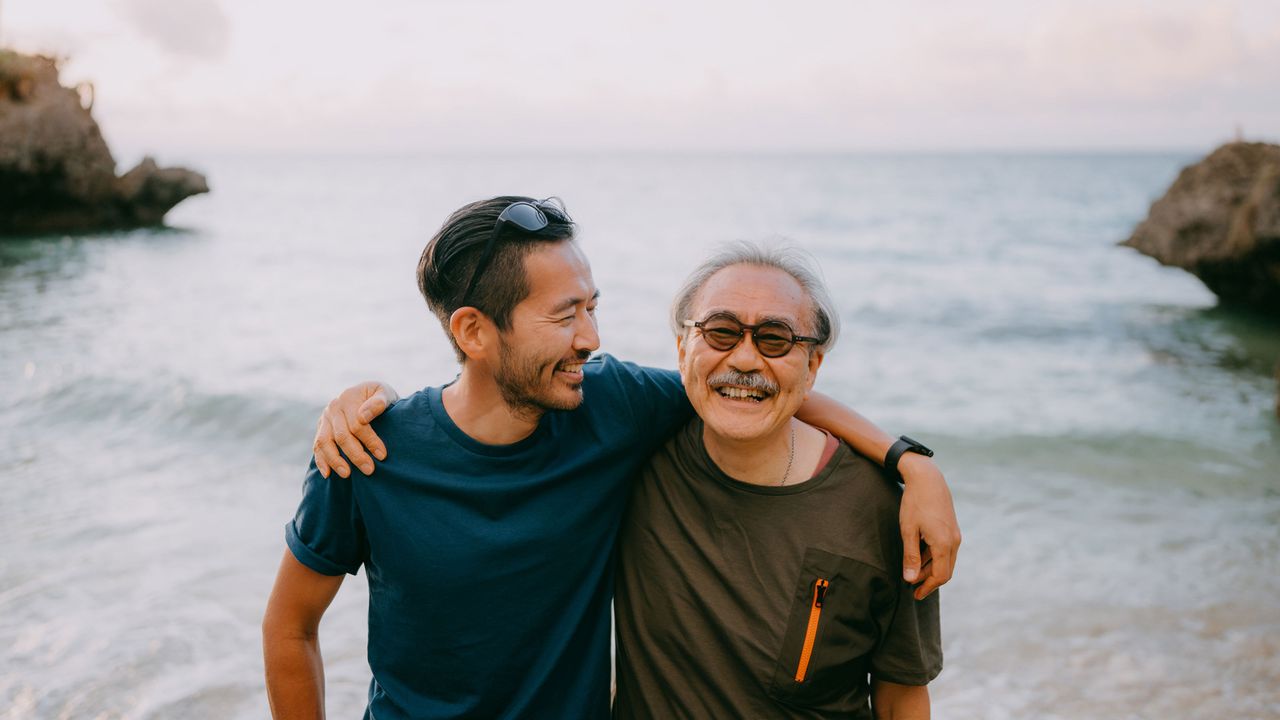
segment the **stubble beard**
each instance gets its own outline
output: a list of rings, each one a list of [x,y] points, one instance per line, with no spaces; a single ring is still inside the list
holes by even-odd
[[[563,358],[551,360],[521,354],[501,340],[499,364],[494,378],[504,402],[518,415],[536,420],[548,410],[573,410],[582,403],[581,385],[577,386],[572,400],[559,398],[549,385],[555,382],[554,377],[555,368]],[[579,354],[580,359],[586,360],[590,353],[584,351]],[[544,381],[544,374],[549,368],[551,377]]]

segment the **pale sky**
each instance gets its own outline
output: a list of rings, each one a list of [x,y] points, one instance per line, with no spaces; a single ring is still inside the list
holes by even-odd
[[[380,0],[370,3],[282,0],[0,0],[0,44],[65,55],[64,83],[92,80],[98,93],[95,114],[118,155],[147,150],[163,154],[217,151],[383,152],[492,150],[851,151],[1099,149],[1208,149],[1242,129],[1247,138],[1280,140],[1280,3],[1274,0],[1196,1],[1078,0],[871,3],[851,0],[697,2],[582,0]]]

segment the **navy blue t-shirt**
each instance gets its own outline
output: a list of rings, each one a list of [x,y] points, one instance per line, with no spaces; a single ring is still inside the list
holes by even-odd
[[[576,410],[547,412],[531,436],[508,446],[483,445],[463,433],[446,414],[438,386],[404,397],[372,423],[386,444],[389,455],[372,476],[323,479],[311,464],[298,513],[286,529],[287,544],[298,561],[323,575],[355,574],[363,564],[369,582],[368,659],[373,675],[366,718],[606,718],[609,714],[610,601],[613,589],[613,549],[631,480],[642,463],[692,415],[677,373],[635,366],[605,355],[585,364],[584,401]]]

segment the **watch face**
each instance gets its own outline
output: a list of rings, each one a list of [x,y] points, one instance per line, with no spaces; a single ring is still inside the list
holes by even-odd
[[[933,451],[921,443],[907,436],[904,435],[899,438],[910,445],[905,451],[914,452],[929,457],[933,457]]]

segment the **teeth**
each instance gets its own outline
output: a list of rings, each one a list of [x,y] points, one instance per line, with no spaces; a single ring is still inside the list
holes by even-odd
[[[584,365],[580,363],[578,364],[563,364],[560,366],[560,370],[566,372],[579,372]]]
[[[762,400],[764,396],[762,392],[757,390],[734,387],[720,387],[717,391],[725,397],[737,399],[743,399]]]

